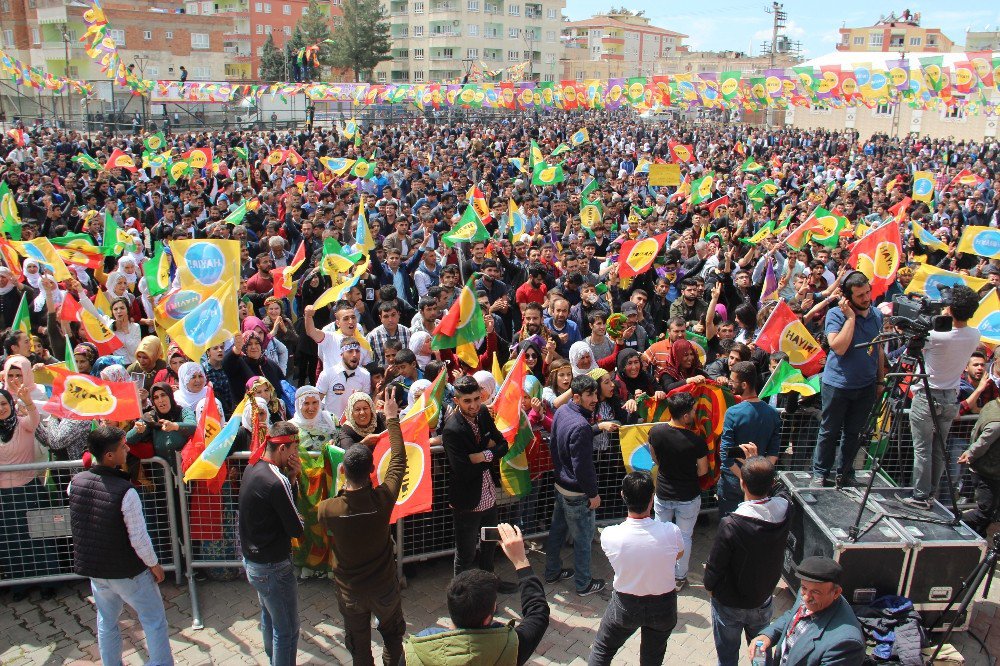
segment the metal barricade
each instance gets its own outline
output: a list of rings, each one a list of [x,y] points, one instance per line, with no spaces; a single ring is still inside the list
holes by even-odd
[[[43,462],[0,467],[0,587],[27,584],[46,584],[59,581],[81,579],[73,570],[73,547],[67,489],[73,476],[84,469],[82,461]],[[167,462],[161,458],[142,460],[137,470],[134,483],[141,500],[148,531],[156,554],[164,570],[174,572],[177,584],[181,583],[179,531],[173,488],[173,473]]]

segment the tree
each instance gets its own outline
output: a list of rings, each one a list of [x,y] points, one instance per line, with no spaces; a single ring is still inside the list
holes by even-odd
[[[310,0],[307,13],[300,18],[296,25],[296,31],[300,32],[304,47],[320,44],[318,57],[321,67],[328,67],[333,65],[331,41],[333,34],[331,28],[331,20],[318,0]],[[319,79],[319,73],[316,72],[314,78]]]
[[[258,75],[260,79],[267,81],[283,81],[285,78],[285,58],[283,52],[276,48],[272,34],[269,34],[262,48]]]
[[[332,52],[333,65],[354,71],[354,81],[359,82],[364,78],[370,79],[372,71],[379,63],[391,60],[390,52],[392,44],[388,19],[378,0],[346,0],[343,5],[344,14],[343,21],[335,31]]]

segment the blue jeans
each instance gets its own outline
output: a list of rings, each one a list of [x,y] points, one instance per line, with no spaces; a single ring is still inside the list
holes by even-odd
[[[727,468],[721,470],[720,477],[717,486],[718,515],[720,520],[736,510],[739,504],[744,501],[744,495],[740,485],[740,479]]]
[[[826,478],[835,468],[841,476],[851,478],[854,474],[853,464],[861,445],[860,435],[866,424],[871,410],[876,398],[875,384],[857,389],[845,389],[834,387],[824,382],[821,388],[822,411],[818,439],[813,461],[813,476]]]
[[[147,570],[132,578],[110,579],[94,578],[90,581],[97,611],[97,629],[99,649],[104,666],[119,666],[122,662],[122,643],[119,621],[125,602],[135,610],[145,634],[149,658],[146,666],[171,666],[174,662],[171,653],[168,627],[161,595],[157,584],[151,572]]]
[[[584,496],[568,497],[556,490],[552,521],[546,545],[546,560],[545,577],[550,580],[557,577],[562,567],[561,552],[568,533],[573,539],[575,577],[574,581],[578,593],[583,591],[591,584],[591,552],[592,542],[596,529],[595,511],[588,508],[588,498]]]
[[[275,563],[255,563],[244,559],[244,564],[249,582],[257,591],[261,608],[261,627],[265,651],[271,663],[275,666],[295,666],[299,628],[297,585],[293,567],[290,559]]]
[[[936,495],[939,483],[944,475],[946,462],[945,453],[936,442],[934,435],[935,425],[924,389],[915,392],[911,405],[909,418],[913,442],[913,452],[914,456],[912,485],[914,497],[925,500]],[[959,411],[956,391],[932,390],[932,396],[935,402],[935,410],[937,417],[937,429],[940,434],[941,442],[947,442],[953,422]],[[957,484],[957,480],[952,476],[952,482]],[[948,495],[952,492],[949,488]]]
[[[692,500],[684,502],[662,500],[658,497],[654,497],[655,515],[658,521],[675,523],[681,531],[684,545],[684,552],[681,558],[675,563],[675,579],[681,579],[687,577],[692,548],[692,538],[699,514],[701,505],[701,495]]]
[[[738,666],[742,640],[745,635],[746,645],[763,630],[771,621],[773,599],[769,598],[765,604],[756,609],[743,609],[725,606],[713,598],[711,602],[713,631],[713,635],[719,666]]]

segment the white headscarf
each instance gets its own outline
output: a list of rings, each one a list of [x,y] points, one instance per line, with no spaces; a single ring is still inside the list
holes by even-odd
[[[178,371],[178,388],[174,393],[174,400],[181,408],[194,409],[199,402],[206,397],[208,388],[207,383],[202,388],[199,392],[191,392],[187,387],[190,380],[198,374],[205,375],[204,369],[197,363],[190,361],[181,365]]]
[[[591,346],[585,341],[578,341],[571,346],[569,353],[569,357],[574,377],[585,374],[598,367]],[[581,358],[589,353],[591,360],[588,368],[578,368],[578,363]]]
[[[37,260],[28,258],[24,260],[22,267],[24,277],[27,283],[33,288],[37,290],[42,289],[41,280],[42,274],[40,265]],[[29,266],[33,266],[39,270],[32,274],[27,271]]]
[[[409,344],[409,348],[416,356],[418,367],[423,368],[433,360],[432,356],[423,354],[420,351],[427,340],[431,339],[431,334],[423,330],[412,333]]]
[[[495,394],[497,389],[496,379],[494,377],[491,372],[483,370],[475,372],[473,376],[482,390],[487,390],[491,396]]]
[[[100,371],[100,378],[106,381],[115,382],[131,382],[131,377],[126,368],[119,364],[111,364]]]
[[[0,267],[0,274],[4,275],[7,278],[8,282],[6,286],[0,288],[0,297],[9,293],[16,287],[16,280],[12,272],[9,268],[4,267]]]
[[[419,379],[413,382],[408,392],[408,405],[412,406],[423,392],[432,385],[432,382],[426,379]]]
[[[305,385],[297,389],[295,400],[295,415],[289,420],[301,430],[315,436],[325,436],[333,434],[336,430],[336,425],[331,415],[321,407],[317,415],[309,420],[302,415],[302,405],[307,397],[314,396],[322,401],[322,395],[314,386]]]
[[[262,413],[263,422],[269,429],[270,425],[270,417],[269,408],[266,400],[259,397],[254,397],[253,399],[258,411]],[[249,405],[245,407],[241,417],[241,423],[246,430],[252,432],[252,409]]]
[[[127,281],[129,288],[134,287],[140,276],[137,263],[134,257],[127,255],[120,257],[117,263],[117,272],[124,276]],[[133,268],[133,272],[131,273],[126,272],[125,267],[129,267]]]

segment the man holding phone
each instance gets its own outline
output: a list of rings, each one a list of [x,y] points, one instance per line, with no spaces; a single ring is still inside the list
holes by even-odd
[[[814,455],[812,485],[816,487],[827,485],[835,464],[839,463],[836,474],[838,485],[854,484],[853,464],[860,445],[859,437],[880,390],[884,389],[883,373],[884,359],[881,345],[860,346],[870,342],[883,331],[883,315],[872,303],[871,286],[867,277],[859,271],[852,271],[844,280],[841,287],[843,294],[837,307],[830,309],[826,316],[825,331],[830,349],[823,372],[821,389],[822,411],[817,444]]]

